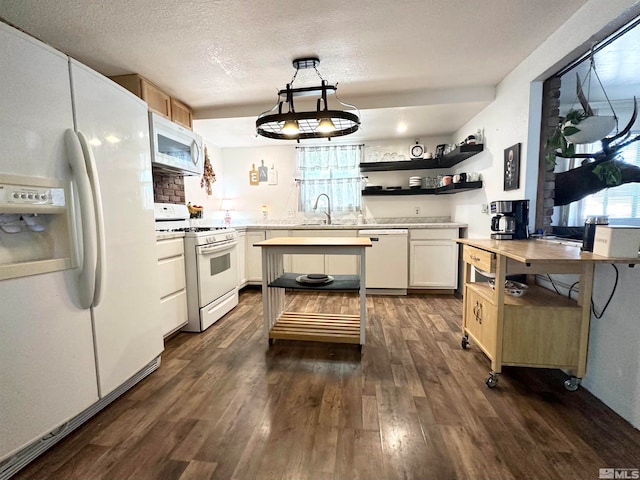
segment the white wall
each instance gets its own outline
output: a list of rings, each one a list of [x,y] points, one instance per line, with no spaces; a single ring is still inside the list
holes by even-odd
[[[609,23],[622,15],[628,16],[630,8],[637,13],[639,1],[623,0],[590,0],[583,7],[512,72],[497,88],[495,101],[455,134],[453,140],[459,140],[480,127],[485,131],[485,151],[467,162],[464,168],[481,171],[486,182],[484,192],[452,196],[452,220],[469,223],[468,236],[472,238],[488,237],[489,232],[488,215],[479,215],[481,204],[490,200],[528,198],[533,202],[536,196],[538,145],[539,138],[541,81],[569,61],[588,49],[593,34],[609,27]],[[640,268],[632,269],[619,264],[620,278],[614,298],[602,319],[592,318],[590,336],[587,374],[582,385],[636,427],[640,428],[640,330],[637,313],[640,309],[640,298],[637,293],[640,282]],[[514,191],[504,192],[502,187],[503,169],[503,150],[516,143],[522,143],[521,166],[521,188]],[[615,281],[612,266],[604,265],[596,269],[593,298],[599,313],[604,306]]]
[[[275,140],[275,146],[252,148],[231,148],[221,149],[209,147],[210,159],[218,180],[213,185],[213,194],[209,198],[201,187],[199,178],[185,178],[186,201],[205,206],[204,216],[222,222],[224,214],[219,208],[222,198],[231,198],[235,208],[231,213],[232,223],[260,223],[264,221],[260,206],[267,205],[267,223],[291,223],[316,218],[324,218],[323,214],[297,213],[297,191],[294,179],[299,175],[296,169],[296,148],[289,145],[279,146]],[[363,212],[369,223],[378,218],[410,218],[420,222],[427,218],[451,217],[451,196],[416,195],[416,196],[383,197],[371,196],[363,197]],[[399,185],[408,188],[410,175],[434,176],[440,173],[448,174],[452,170],[406,170],[398,171],[365,173],[370,183],[385,186]],[[395,138],[368,142],[365,146],[365,159],[376,150],[381,156],[385,153],[394,153],[408,155],[410,145],[416,143],[414,138]],[[256,186],[249,185],[249,171],[262,165],[263,160],[266,167],[274,166],[278,174],[278,185],[273,185],[263,182]],[[450,137],[426,137],[420,140],[427,151],[433,152],[437,144],[450,142]],[[356,214],[344,216],[355,221]],[[420,212],[415,214],[417,206]]]

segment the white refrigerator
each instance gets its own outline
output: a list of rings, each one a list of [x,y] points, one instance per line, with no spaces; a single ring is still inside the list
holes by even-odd
[[[0,22],[0,175],[6,183],[0,189],[0,238],[0,308],[0,462],[54,430],[123,385],[157,357],[164,348],[159,321],[159,288],[157,283],[149,131],[146,104],[106,78],[40,42]],[[63,209],[69,226],[67,238],[56,238],[52,225],[61,217],[43,208],[41,216],[15,214],[22,207],[11,203],[10,194],[18,198],[22,187],[10,186],[22,179],[56,179],[68,196]],[[70,259],[50,261],[45,258],[48,251],[68,251]],[[67,262],[55,270],[32,273],[30,265],[47,265]],[[25,260],[32,250],[36,262]]]

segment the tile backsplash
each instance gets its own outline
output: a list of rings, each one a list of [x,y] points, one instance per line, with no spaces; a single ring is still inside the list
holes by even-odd
[[[185,204],[185,197],[184,180],[182,176],[164,174],[153,170],[154,203],[164,203]]]

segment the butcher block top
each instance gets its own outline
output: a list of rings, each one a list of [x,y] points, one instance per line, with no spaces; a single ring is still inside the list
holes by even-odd
[[[456,242],[474,247],[507,257],[516,261],[528,264],[543,263],[578,263],[582,262],[605,263],[627,263],[631,264],[640,263],[640,258],[617,258],[606,257],[587,252],[582,252],[579,244],[573,245],[561,244],[544,240],[506,240],[484,239],[463,239],[455,239]]]
[[[254,246],[265,247],[314,247],[372,247],[371,239],[364,237],[277,237],[255,243]]]

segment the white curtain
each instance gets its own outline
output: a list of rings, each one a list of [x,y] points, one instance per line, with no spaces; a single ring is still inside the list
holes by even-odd
[[[306,212],[311,212],[316,198],[323,193],[329,196],[331,203],[331,210],[337,212],[353,212],[361,210],[361,195],[362,183],[358,164],[362,162],[364,151],[363,145],[340,145],[336,146],[297,147],[297,166],[300,174],[299,185],[299,211]],[[318,208],[326,209],[326,200],[323,196],[318,203]]]

